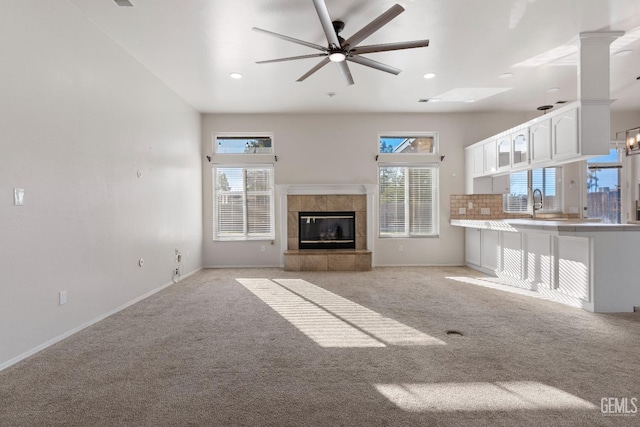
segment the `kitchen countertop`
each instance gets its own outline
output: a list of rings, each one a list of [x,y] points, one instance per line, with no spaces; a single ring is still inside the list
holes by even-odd
[[[527,229],[554,232],[610,232],[633,231],[640,231],[640,224],[631,223],[629,224],[604,224],[600,222],[595,222],[591,220],[577,219],[562,219],[558,220],[548,219],[501,219],[473,220],[456,219],[450,220],[450,224],[456,226],[515,232]]]

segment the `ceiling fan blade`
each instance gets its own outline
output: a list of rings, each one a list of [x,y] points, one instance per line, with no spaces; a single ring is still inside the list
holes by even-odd
[[[298,44],[319,50],[327,51],[327,48],[316,44],[297,39],[273,32],[255,27],[253,27],[252,30],[258,32],[266,34],[280,39]]]
[[[313,0],[314,5],[316,9],[318,15],[329,45],[333,45],[340,48],[340,43],[336,33],[334,29],[332,21],[329,14],[324,0]]]
[[[302,82],[303,81],[321,68],[329,63],[330,61],[328,57],[322,59],[318,64],[311,69],[297,80],[298,82]]]
[[[397,16],[404,11],[404,8],[398,4],[396,4],[364,27],[344,42],[343,46],[350,45],[348,46],[354,47]]]
[[[379,70],[396,75],[400,73],[402,70],[387,65],[364,57],[358,56],[349,56],[346,60],[350,61]]]
[[[256,61],[256,64],[274,63],[279,62],[302,59],[315,58],[322,56],[326,56],[328,54],[324,53],[316,53],[318,54],[313,54],[298,56],[281,58],[277,59],[258,61]]]
[[[429,45],[429,40],[418,40],[416,41],[409,41],[405,42],[391,43],[372,45],[356,47],[350,50],[350,53],[355,54],[363,54],[379,52],[396,50],[426,47]]]
[[[354,81],[347,63],[346,61],[341,61],[343,62],[338,62],[336,63],[340,72],[342,75],[346,85],[348,86],[354,84]]]

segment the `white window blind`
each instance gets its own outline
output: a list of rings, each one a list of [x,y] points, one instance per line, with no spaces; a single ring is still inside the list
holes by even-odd
[[[530,196],[534,189],[538,189],[542,192],[543,198],[543,208],[539,212],[561,212],[563,204],[562,193],[562,188],[560,179],[561,175],[561,168],[539,168],[533,170],[516,172],[510,174],[510,189],[509,194],[505,194],[503,198],[503,211],[509,213],[531,213],[532,209]]]
[[[543,206],[540,212],[561,212],[563,204],[561,187],[559,179],[561,175],[560,168],[540,168],[532,170],[532,175],[531,184],[532,191],[536,189],[540,189],[543,196]]]
[[[215,240],[270,239],[274,239],[274,203],[273,180],[273,168],[269,166],[258,166],[256,167],[218,167],[213,169],[214,207],[214,213],[213,224]]]
[[[513,213],[525,213],[529,212],[529,178],[528,171],[521,171],[519,172],[511,173],[510,178],[509,193],[504,195],[503,200],[503,208],[504,212]]]
[[[438,205],[437,201],[438,175],[436,166],[384,166],[379,168],[379,233],[381,237],[438,236]]]

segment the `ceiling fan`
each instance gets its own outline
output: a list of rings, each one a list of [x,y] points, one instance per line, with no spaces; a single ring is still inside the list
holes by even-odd
[[[357,45],[404,11],[405,9],[397,3],[346,40],[338,34],[344,29],[344,22],[338,20],[332,21],[324,0],[312,0],[324,31],[328,43],[327,47],[304,41],[262,29],[254,27],[253,30],[291,42],[312,48],[321,51],[313,54],[260,61],[255,62],[261,64],[319,57],[324,57],[321,61],[296,81],[302,82],[330,62],[335,62],[344,80],[346,85],[353,85],[354,81],[347,63],[352,62],[396,75],[400,74],[401,70],[362,56],[361,54],[425,47],[429,46],[429,40],[422,40],[361,46]]]

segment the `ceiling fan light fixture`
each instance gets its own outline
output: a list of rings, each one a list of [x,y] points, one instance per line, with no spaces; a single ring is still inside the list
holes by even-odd
[[[329,55],[329,57],[330,61],[335,62],[341,62],[345,61],[346,57],[346,55],[342,52],[334,52]]]

